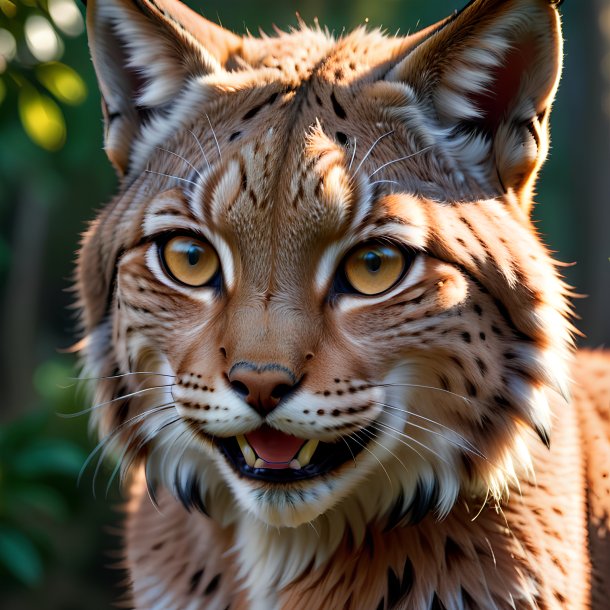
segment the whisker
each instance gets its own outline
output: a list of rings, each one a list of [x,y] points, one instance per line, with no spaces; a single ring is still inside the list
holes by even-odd
[[[355,158],[357,146],[357,139],[358,138],[354,137],[353,144],[353,149],[350,162],[348,168],[348,172],[350,172]]]
[[[384,445],[378,440],[377,440],[376,436],[373,432],[366,429],[362,429],[361,432],[365,433],[370,439],[372,441],[381,447],[386,451],[392,455],[401,465],[405,470],[407,472],[409,472],[407,468],[401,459],[397,455]]]
[[[474,454],[483,459],[487,460],[486,456],[468,439],[454,430],[435,421],[408,410],[385,403],[374,401],[374,403],[384,407],[402,412],[415,417],[419,417],[432,424],[437,425],[456,435],[465,444],[463,445],[438,431],[422,426],[411,421],[407,421],[406,424],[439,436],[457,447],[464,449]]]
[[[357,466],[356,459],[353,453],[349,444],[345,438],[346,437],[341,437],[341,438],[345,443],[348,449],[348,450],[352,457],[354,464],[355,469]]]
[[[420,446],[430,452],[434,455],[439,459],[449,466],[453,466],[449,462],[434,450],[425,444],[419,441],[411,436],[396,429],[389,425],[382,422],[377,421],[376,423],[381,426],[393,432],[394,433],[409,439],[412,442]]]
[[[158,376],[175,378],[175,375],[165,374],[157,372],[151,371],[135,371],[121,374],[105,376],[97,377],[68,377],[67,379],[75,381],[93,381],[120,378],[126,377],[132,375],[154,375]]]
[[[395,439],[416,453],[424,462],[426,461],[423,455],[414,447],[411,444],[395,435],[394,437]],[[372,418],[367,418],[371,423],[370,425],[374,426],[381,433],[390,435],[389,433],[381,428],[378,421]],[[411,438],[407,435],[403,435],[407,438]]]
[[[183,178],[173,175],[161,172],[153,171],[154,170],[144,169],[145,173],[155,174],[158,175],[175,179],[184,182],[194,185],[198,184],[194,181]]]
[[[210,170],[211,166],[208,159],[204,149],[199,139],[195,134],[195,133],[190,130],[188,130],[195,140],[202,154],[207,166],[208,170]]]
[[[102,439],[99,442],[86,459],[81,469],[77,478],[77,486],[80,485],[80,481],[87,467],[100,449],[108,443],[109,443],[121,432],[127,427],[136,423],[138,419],[144,417],[155,410],[159,411],[165,408],[173,407],[174,405],[173,401],[159,406],[153,409],[149,409],[144,412],[137,415],[126,421],[121,424]]]
[[[105,443],[101,452],[99,455],[95,470],[93,475],[92,484],[93,497],[96,497],[95,487],[97,478],[102,465],[112,447],[114,441],[118,439],[118,433],[122,427],[124,429],[123,424],[109,435],[109,442]],[[174,407],[173,401],[172,402],[146,411],[130,419],[125,424],[129,423],[131,427],[145,419],[149,416]],[[134,438],[134,433],[132,432],[129,438],[125,443],[125,448],[118,461],[118,465],[124,456],[124,452],[131,446],[132,439]]]
[[[205,115],[210,127],[218,152],[220,160],[222,160],[222,156],[220,147],[213,127],[210,120],[209,115],[208,117],[207,112]]]
[[[377,173],[386,167],[393,164],[403,161],[407,160],[423,153],[432,148],[432,145],[430,145],[413,153],[385,163],[376,169],[373,173],[369,175],[369,179],[373,177]]]
[[[358,165],[354,173],[358,173],[363,164],[368,157],[372,152],[375,147],[381,140],[390,135],[394,133],[394,130],[392,130],[380,136],[375,140],[362,159]]]
[[[405,384],[391,383],[385,383],[383,384],[374,384],[374,387],[407,387],[424,389],[428,389],[449,394],[461,399],[470,404],[473,402],[468,398],[464,396],[448,390],[438,387],[419,384],[403,383]]]
[[[373,456],[379,464],[383,470],[390,484],[391,489],[392,487],[392,482],[386,469],[382,463],[376,455],[367,447],[365,443],[355,437],[359,433],[357,432],[348,435],[353,440],[365,450]]]
[[[153,386],[132,392],[97,404],[75,413],[64,413],[58,412],[57,415],[62,418],[67,419],[75,418],[86,414],[120,400],[126,399],[151,391],[158,389],[170,388],[174,386],[174,383],[157,386]]]
[[[388,184],[399,185],[401,184],[397,181],[393,180],[379,180],[372,182],[368,185],[373,186],[379,184]]]
[[[176,157],[180,159],[195,171],[200,178],[202,178],[202,176],[198,169],[184,157],[174,152],[162,147],[158,146],[156,146],[157,149],[163,151]]]

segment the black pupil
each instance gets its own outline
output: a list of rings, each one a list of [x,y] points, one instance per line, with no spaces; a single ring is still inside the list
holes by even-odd
[[[187,251],[187,258],[189,265],[194,266],[199,262],[201,254],[201,248],[195,244],[191,244]]]
[[[363,260],[366,267],[368,271],[372,273],[376,273],[380,268],[382,264],[382,259],[376,252],[370,251],[364,255]]]

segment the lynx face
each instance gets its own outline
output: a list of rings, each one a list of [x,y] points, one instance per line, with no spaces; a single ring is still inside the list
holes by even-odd
[[[357,520],[385,519],[389,525],[419,518],[432,508],[445,515],[460,493],[489,492],[498,498],[529,461],[525,440],[532,428],[548,444],[550,417],[543,391],[548,385],[563,392],[569,336],[563,288],[527,217],[533,180],[547,150],[547,116],[558,78],[561,53],[556,10],[545,0],[476,1],[454,17],[409,38],[388,38],[361,29],[339,40],[307,27],[273,38],[238,38],[172,2],[100,0],[89,9],[89,31],[107,119],[106,149],[122,178],[121,191],[85,235],[78,274],[87,338],[84,352],[87,369],[98,378],[97,402],[112,401],[93,419],[123,447],[124,465],[143,459],[151,489],[162,483],[184,503],[204,510],[225,524],[235,518],[235,505],[272,525],[298,526],[332,509]]]

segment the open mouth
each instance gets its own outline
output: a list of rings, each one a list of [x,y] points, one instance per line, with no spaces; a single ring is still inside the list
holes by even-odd
[[[367,429],[364,435],[359,439],[344,437],[334,444],[294,437],[265,425],[251,433],[228,438],[217,438],[216,443],[233,467],[243,476],[268,482],[291,482],[315,477],[326,473],[350,460],[355,462],[355,457],[366,447],[366,440],[372,432]]]

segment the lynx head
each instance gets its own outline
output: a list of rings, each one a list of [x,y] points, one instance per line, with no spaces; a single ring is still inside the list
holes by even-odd
[[[124,464],[143,461],[150,484],[162,483],[186,505],[204,509],[225,524],[245,510],[268,524],[293,527],[331,513],[353,525],[377,519],[389,526],[418,519],[429,510],[446,515],[460,494],[500,497],[530,461],[525,439],[534,430],[546,444],[551,433],[547,389],[564,391],[570,335],[564,289],[529,220],[533,184],[548,147],[547,120],[559,77],[562,54],[558,12],[550,0],[476,0],[448,19],[409,37],[388,37],[362,28],[338,39],[307,25],[272,37],[239,37],[203,19],[175,0],[89,0],[88,29],[103,100],[106,151],[121,178],[120,192],[87,230],[79,257],[78,280],[86,339],[83,350],[86,370],[98,380],[94,424],[123,448]]]

